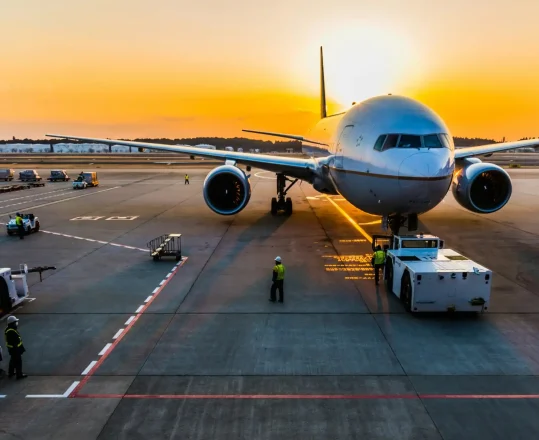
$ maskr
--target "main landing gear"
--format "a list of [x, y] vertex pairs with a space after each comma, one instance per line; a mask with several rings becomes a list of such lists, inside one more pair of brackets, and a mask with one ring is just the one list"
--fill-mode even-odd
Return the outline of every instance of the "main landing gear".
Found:
[[383, 218], [383, 225], [387, 228], [388, 226], [393, 235], [398, 235], [401, 226], [407, 225], [408, 231], [412, 232], [417, 230], [418, 226], [418, 219], [417, 214], [410, 214], [407, 216], [398, 215], [391, 215]]
[[[277, 180], [277, 197], [272, 198], [271, 203], [271, 214], [276, 216], [279, 211], [284, 211], [286, 215], [292, 215], [292, 201], [290, 197], [286, 197], [287, 192], [289, 191], [292, 186], [296, 183], [298, 179], [293, 180], [288, 178], [283, 174], [278, 173], [276, 174]], [[289, 186], [285, 190], [286, 182], [291, 182]]]

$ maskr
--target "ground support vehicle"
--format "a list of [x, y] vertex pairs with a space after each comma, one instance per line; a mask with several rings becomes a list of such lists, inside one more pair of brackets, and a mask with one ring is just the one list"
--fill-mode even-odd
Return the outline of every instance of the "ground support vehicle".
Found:
[[76, 180], [73, 181], [72, 185], [73, 189], [84, 189], [88, 187], [98, 187], [99, 183], [96, 172], [86, 172], [78, 176]]
[[[23, 222], [23, 226], [25, 231], [25, 235], [28, 235], [33, 232], [38, 232], [40, 228], [39, 218], [33, 214], [22, 214]], [[8, 236], [9, 235], [18, 235], [18, 228], [16, 223], [16, 219], [10, 216], [10, 219], [6, 226]]]
[[14, 179], [14, 175], [15, 171], [12, 169], [0, 169], [0, 180], [8, 181], [12, 181]]
[[36, 170], [24, 170], [19, 173], [19, 180], [25, 182], [38, 182], [42, 180], [42, 178], [41, 178]]
[[470, 312], [483, 312], [488, 310], [492, 283], [492, 271], [453, 250], [444, 248], [444, 242], [434, 235], [373, 236], [373, 251], [377, 245], [385, 245], [386, 255], [386, 263], [384, 271], [384, 277], [388, 290], [397, 296], [403, 303], [406, 310], [412, 312], [434, 312], [447, 311]]
[[50, 176], [47, 180], [52, 181], [50, 182], [63, 181], [68, 181], [71, 179], [68, 175], [66, 170], [52, 170]]
[[26, 265], [20, 265], [19, 270], [12, 270], [9, 268], [0, 268], [0, 316], [11, 313], [12, 309], [28, 298], [29, 290], [27, 280], [27, 274], [39, 272], [40, 276], [40, 281], [42, 281], [42, 272], [49, 270], [55, 270], [55, 267], [37, 267], [29, 269]]

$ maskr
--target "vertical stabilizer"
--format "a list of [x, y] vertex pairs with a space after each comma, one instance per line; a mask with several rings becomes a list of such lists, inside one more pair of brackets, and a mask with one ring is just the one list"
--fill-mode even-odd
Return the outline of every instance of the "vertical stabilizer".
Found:
[[321, 109], [321, 117], [322, 119], [327, 117], [326, 98], [325, 85], [324, 70], [323, 53], [323, 49], [324, 48], [320, 47], [320, 89], [321, 97], [320, 95], [321, 103], [320, 101]]

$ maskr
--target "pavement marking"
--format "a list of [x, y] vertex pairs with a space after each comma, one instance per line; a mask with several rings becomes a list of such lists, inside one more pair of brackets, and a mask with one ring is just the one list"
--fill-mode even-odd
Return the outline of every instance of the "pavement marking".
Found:
[[104, 347], [98, 354], [100, 356], [104, 355], [110, 347], [112, 345], [111, 343], [107, 343]]
[[336, 203], [330, 198], [326, 196], [327, 200], [333, 204], [336, 209], [340, 212], [342, 216], [350, 222], [355, 229], [359, 232], [372, 244], [373, 240], [371, 236], [362, 228], [358, 225], [356, 221], [347, 213]]
[[152, 295], [151, 295], [149, 296], [148, 296], [144, 302], [146, 303], [150, 301], [152, 299]]
[[172, 274], [172, 272], [171, 272], [167, 274], [165, 278], [169, 278]]
[[[26, 203], [31, 202], [42, 200], [50, 199], [51, 198], [58, 197], [58, 194], [55, 194], [55, 195], [44, 197], [37, 198], [32, 200], [24, 201], [11, 204], [2, 206], [0, 206], [0, 209], [21, 205]], [[28, 208], [24, 208], [25, 210]]]
[[108, 242], [76, 236], [50, 231], [45, 230], [41, 230], [41, 232], [45, 233], [64, 237], [77, 239], [92, 242], [96, 242], [102, 244], [106, 244], [114, 246], [128, 249], [141, 251], [146, 252], [149, 250], [132, 246], [124, 245], [117, 243], [112, 242]]
[[72, 385], [64, 392], [62, 396], [65, 398], [68, 397], [75, 388], [78, 385], [80, 381], [74, 381]]
[[91, 361], [89, 365], [85, 368], [81, 374], [82, 375], [86, 375], [92, 368], [97, 362], [98, 361]]
[[448, 399], [465, 399], [469, 400], [492, 399], [539, 399], [539, 394], [509, 394], [505, 395], [493, 394], [470, 395], [462, 394], [207, 394], [151, 394], [147, 395], [139, 394], [79, 394], [73, 397], [82, 398], [115, 398], [138, 399], [175, 399], [196, 400], [205, 399], [226, 400], [239, 399], [262, 400], [266, 399], [295, 400], [397, 400], [416, 400], [439, 399], [443, 400]]
[[256, 173], [255, 176], [256, 177], [263, 179], [276, 180], [276, 178], [275, 177], [271, 177], [261, 176], [261, 174], [270, 173], [272, 173], [269, 171], [263, 171]]
[[62, 394], [28, 394], [30, 395], [26, 395], [25, 398], [60, 398], [67, 397]]
[[43, 195], [48, 194], [66, 191], [69, 191], [69, 187], [65, 189], [57, 190], [49, 192], [42, 193], [36, 194], [20, 197], [15, 198], [11, 199], [2, 200], [1, 203], [28, 198], [30, 198]]
[[5, 395], [0, 395], [0, 398], [4, 398], [7, 396]]
[[[24, 208], [25, 211], [31, 210], [47, 206], [72, 200], [80, 198], [85, 197], [91, 196], [96, 194], [113, 190], [120, 188], [121, 188], [121, 186], [117, 186], [115, 187], [114, 187], [90, 193], [68, 198], [55, 201], [39, 205]], [[11, 211], [13, 212], [8, 212], [0, 213], [0, 215], [8, 215], [16, 213], [18, 211]]]
[[[98, 361], [93, 361], [85, 371], [83, 375], [83, 379], [72, 389], [68, 396], [71, 398], [78, 397], [78, 391], [84, 386], [114, 349], [136, 323], [138, 320], [166, 286], [166, 284], [173, 278], [172, 276], [160, 284], [160, 286], [156, 292], [150, 297], [149, 301], [139, 307], [136, 312], [136, 315], [129, 318], [129, 320], [125, 323], [126, 327], [119, 330], [113, 337], [114, 342], [112, 342], [108, 350], [102, 355]], [[182, 257], [180, 263], [175, 265], [171, 273], [177, 274], [182, 265], [187, 261], [188, 257]]]
[[159, 289], [158, 287], [156, 288], [152, 291], [152, 295], [156, 293]]

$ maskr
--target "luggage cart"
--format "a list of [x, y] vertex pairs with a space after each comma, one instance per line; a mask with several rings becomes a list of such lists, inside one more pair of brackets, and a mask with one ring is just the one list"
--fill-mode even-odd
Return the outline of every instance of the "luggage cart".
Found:
[[172, 256], [176, 258], [176, 261], [180, 261], [182, 257], [181, 238], [182, 234], [165, 234], [152, 240], [148, 242], [147, 246], [150, 250], [150, 254], [155, 262], [162, 258], [160, 257], [167, 256]]

